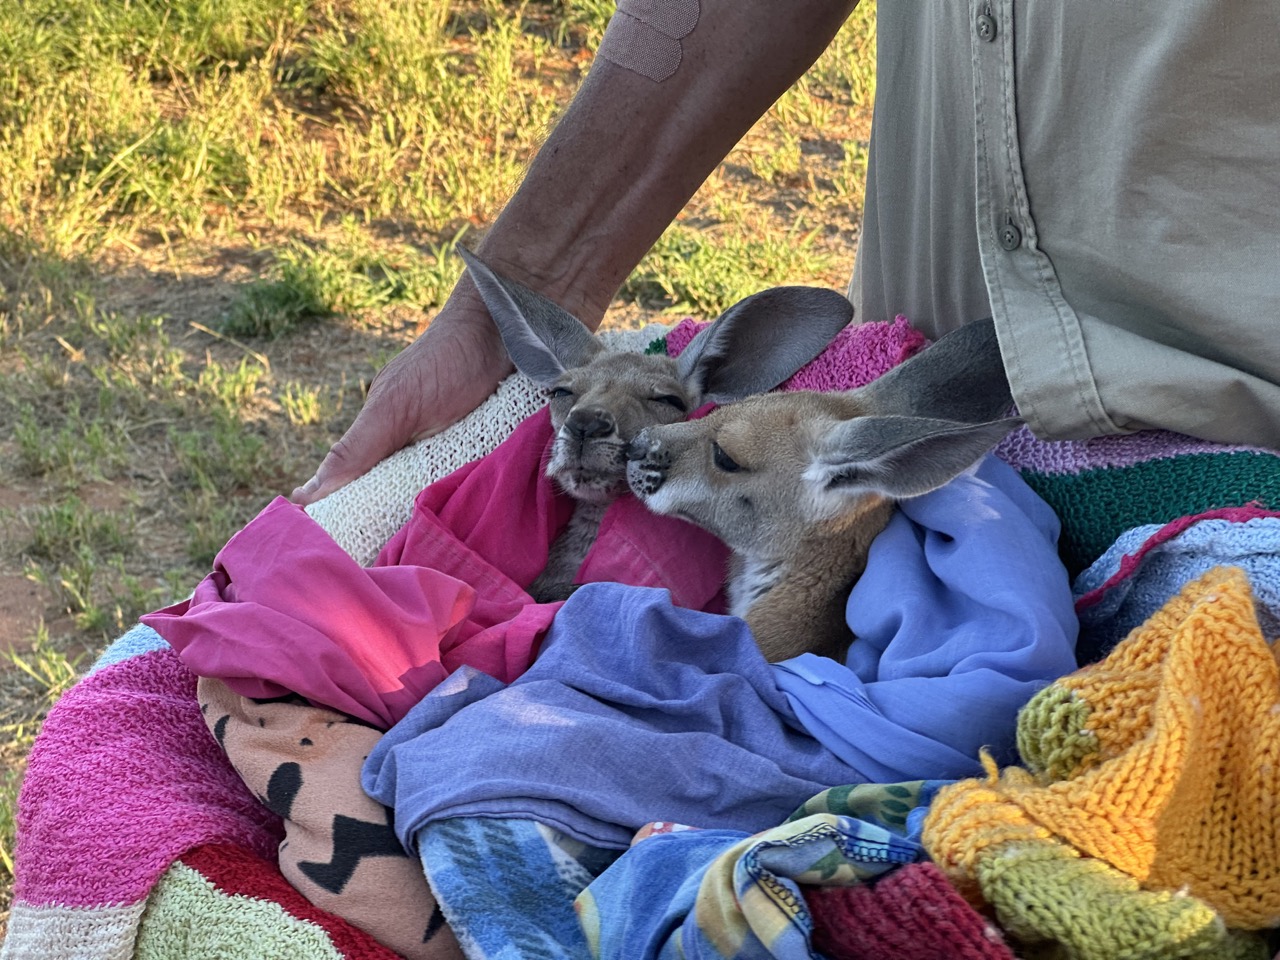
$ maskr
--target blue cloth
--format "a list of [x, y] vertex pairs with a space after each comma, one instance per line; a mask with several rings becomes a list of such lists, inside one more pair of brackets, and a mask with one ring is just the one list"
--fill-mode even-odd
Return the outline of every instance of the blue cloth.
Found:
[[[1203, 519], [1165, 541], [1152, 546], [1129, 575], [1112, 584], [1097, 602], [1081, 610], [1081, 657], [1086, 663], [1104, 657], [1121, 640], [1161, 608], [1188, 583], [1219, 565], [1240, 567], [1248, 576], [1257, 604], [1258, 620], [1268, 639], [1280, 638], [1280, 518], [1257, 517], [1243, 521], [1227, 519]], [[1160, 523], [1133, 528], [1121, 535], [1112, 546], [1076, 579], [1074, 590], [1078, 598], [1101, 588], [1118, 573], [1125, 556], [1136, 552], [1165, 527]]]
[[919, 835], [933, 796], [946, 780], [902, 785], [864, 785], [814, 798], [807, 806], [816, 810], [754, 836], [727, 830], [697, 830], [653, 836], [637, 842], [577, 897], [578, 913], [595, 957], [635, 960], [795, 960], [818, 957], [811, 944], [813, 929], [800, 884], [841, 885], [868, 881], [900, 865], [926, 859]]
[[662, 820], [754, 832], [777, 824], [810, 797], [835, 784], [860, 782], [861, 776], [802, 729], [741, 619], [674, 607], [666, 590], [601, 583], [581, 587], [560, 610], [534, 666], [508, 686], [470, 667], [457, 670], [384, 735], [364, 765], [363, 786], [371, 796], [395, 810], [395, 827], [407, 849], [416, 849], [415, 833], [431, 820], [471, 816], [529, 819], [545, 823], [585, 843], [622, 849], [642, 824]]
[[607, 852], [579, 844], [534, 822], [510, 819], [466, 818], [435, 821], [420, 832], [420, 856], [435, 899], [469, 960], [527, 960], [531, 958], [555, 958], [559, 960], [588, 960], [590, 952], [574, 909], [574, 899], [617, 855], [616, 851]]
[[[804, 908], [804, 896], [790, 874], [791, 863], [776, 864], [768, 862], [781, 853], [789, 862], [805, 858], [798, 870], [810, 868], [813, 860], [839, 854], [839, 831], [834, 823], [821, 823], [821, 833], [806, 823], [801, 837], [774, 838], [768, 830], [759, 841], [751, 842], [748, 835], [737, 831], [707, 829], [652, 837], [639, 842], [579, 897], [578, 909], [595, 957], [635, 960], [758, 960], [818, 958], [811, 948], [812, 922]], [[772, 897], [754, 896], [755, 903], [783, 914], [785, 907], [800, 908], [781, 919], [770, 913], [758, 918], [742, 917], [731, 949], [722, 951], [725, 924], [717, 923], [707, 932], [699, 928], [695, 908], [709, 870], [723, 857], [728, 863], [729, 879], [742, 881], [745, 893], [765, 884]], [[733, 884], [723, 899], [733, 904], [738, 884]], [[754, 918], [768, 929], [757, 933], [748, 922]], [[787, 833], [801, 833], [789, 825]]]
[[1036, 690], [1072, 669], [1076, 625], [1066, 573], [1053, 548], [1058, 524], [1051, 511], [1009, 467], [991, 457], [972, 475], [908, 504], [873, 546], [871, 561], [849, 604], [857, 635], [846, 665], [808, 655], [778, 666], [765, 663], [740, 619], [676, 608], [665, 591], [606, 584], [583, 586], [561, 609], [532, 668], [509, 686], [467, 667], [454, 673], [384, 736], [366, 762], [362, 780], [368, 794], [395, 810], [396, 829], [407, 848], [416, 849], [415, 833], [433, 820], [472, 816], [535, 819], [587, 844], [623, 849], [641, 824], [662, 820], [755, 833], [778, 823], [807, 798], [833, 785], [971, 776], [981, 772], [976, 754], [985, 745], [1010, 753], [1017, 711]]
[[866, 571], [853, 588], [847, 606], [847, 620], [856, 637], [845, 664], [808, 654], [775, 665], [777, 681], [800, 720], [812, 735], [868, 782], [891, 782], [926, 777], [961, 778], [982, 773], [975, 759], [984, 746], [1005, 762], [1014, 760], [1015, 714], [1039, 688], [1076, 668], [1074, 649], [1078, 629], [1068, 576], [1055, 548], [1060, 527], [1055, 513], [1009, 466], [990, 455], [973, 471], [931, 493], [904, 502], [872, 546]]

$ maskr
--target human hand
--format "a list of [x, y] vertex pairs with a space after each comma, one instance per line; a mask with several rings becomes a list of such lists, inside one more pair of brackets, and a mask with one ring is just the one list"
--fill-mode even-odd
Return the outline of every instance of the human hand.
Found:
[[478, 406], [513, 368], [491, 319], [469, 281], [461, 283], [424, 334], [389, 361], [374, 378], [361, 411], [343, 436], [332, 446], [312, 478], [292, 492], [290, 499], [303, 506], [316, 501], [364, 474], [378, 462], [407, 445], [445, 429]]
[[[742, 135], [824, 50], [854, 5], [854, 0], [800, 0], [786, 6], [764, 0], [704, 0], [697, 29], [681, 40], [681, 69], [660, 84], [603, 56], [597, 59], [570, 107], [531, 164], [523, 182], [486, 235], [481, 250], [494, 265], [554, 300], [594, 330], [619, 287], [701, 184]], [[512, 369], [495, 327], [470, 281], [464, 278], [425, 335], [392, 360], [375, 379], [358, 418], [325, 457], [314, 477], [290, 495], [295, 502], [306, 505], [345, 485], [409, 442], [437, 433], [476, 407]]]

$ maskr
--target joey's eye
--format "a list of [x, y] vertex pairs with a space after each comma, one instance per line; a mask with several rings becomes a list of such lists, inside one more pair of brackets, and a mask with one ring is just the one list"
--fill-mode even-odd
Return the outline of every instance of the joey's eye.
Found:
[[552, 400], [557, 399], [574, 396], [573, 391], [565, 387], [555, 387], [550, 390], [549, 395]]
[[713, 459], [715, 466], [722, 471], [731, 473], [739, 471], [741, 469], [740, 465], [731, 458], [718, 444], [713, 441], [712, 443]]
[[652, 402], [666, 404], [683, 413], [687, 412], [687, 405], [683, 398], [677, 395], [669, 395], [658, 396], [651, 398]]

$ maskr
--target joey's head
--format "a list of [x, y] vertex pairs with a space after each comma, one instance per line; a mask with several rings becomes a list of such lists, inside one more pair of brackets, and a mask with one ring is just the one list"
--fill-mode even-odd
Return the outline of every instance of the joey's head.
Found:
[[687, 414], [708, 401], [723, 403], [773, 388], [818, 354], [851, 318], [853, 308], [841, 294], [819, 288], [779, 286], [744, 299], [699, 333], [678, 358], [609, 351], [583, 323], [544, 296], [493, 271], [472, 252], [458, 248], [517, 369], [547, 390], [554, 437], [546, 471], [570, 495], [582, 501], [606, 503], [627, 489], [627, 447], [642, 430], [682, 421]]
[[[795, 392], [757, 396], [720, 408], [700, 420], [647, 428], [628, 446], [628, 482], [633, 492], [654, 512], [682, 517], [720, 537], [735, 553], [750, 560], [785, 562], [811, 547], [870, 522], [883, 523], [882, 503], [930, 492], [971, 467], [1020, 421], [1002, 415], [1011, 403], [995, 343], [970, 330], [948, 345], [948, 337], [895, 370], [891, 380], [846, 393]], [[963, 397], [950, 396], [939, 376], [952, 369], [961, 369]], [[952, 350], [963, 356], [963, 361], [947, 362]], [[946, 409], [959, 410], [959, 417], [946, 417]]]
[[[829, 526], [850, 520], [857, 512], [857, 504], [847, 504], [848, 510], [834, 512], [828, 499], [817, 495], [805, 478], [822, 432], [839, 421], [843, 407], [839, 396], [801, 392], [758, 396], [716, 409], [702, 419], [643, 430], [629, 447], [628, 482], [634, 494], [656, 513], [678, 516], [716, 535], [737, 554], [761, 561], [782, 560], [794, 554], [821, 524]], [[867, 497], [866, 508], [875, 504]]]
[[584, 363], [566, 368], [548, 387], [551, 423], [554, 435], [546, 471], [571, 497], [590, 502], [608, 502], [626, 489], [626, 449], [631, 440], [644, 428], [681, 421], [698, 402], [698, 397], [680, 377], [674, 361], [664, 356], [635, 355], [601, 350]]

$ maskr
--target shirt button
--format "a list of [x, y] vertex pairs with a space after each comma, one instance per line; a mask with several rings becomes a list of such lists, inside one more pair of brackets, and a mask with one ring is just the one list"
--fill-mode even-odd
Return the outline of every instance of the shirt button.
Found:
[[1022, 239], [1022, 235], [1017, 226], [1010, 221], [1006, 221], [1001, 227], [999, 231], [999, 242], [1001, 247], [1007, 251], [1014, 251], [1021, 245]]
[[995, 19], [990, 14], [982, 13], [976, 19], [976, 29], [977, 35], [982, 41], [990, 42], [995, 39], [997, 32], [997, 24]]

